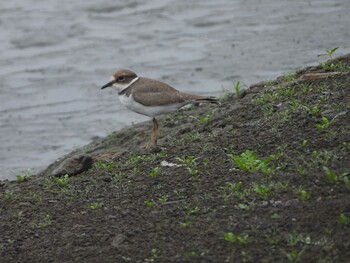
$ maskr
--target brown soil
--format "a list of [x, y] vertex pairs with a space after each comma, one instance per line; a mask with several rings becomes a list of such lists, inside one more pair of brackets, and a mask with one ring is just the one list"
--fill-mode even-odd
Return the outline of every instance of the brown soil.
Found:
[[[219, 105], [206, 105], [196, 106], [160, 118], [161, 134], [160, 145], [149, 150], [139, 148], [146, 141], [150, 123], [138, 124], [95, 141], [52, 164], [43, 174], [27, 178], [22, 182], [1, 182], [0, 190], [0, 262], [7, 262], [350, 262], [350, 113], [350, 54], [318, 67], [307, 68], [296, 73], [257, 85], [237, 96], [233, 94], [226, 94]], [[82, 152], [93, 157], [93, 168], [75, 176], [56, 178], [50, 176], [53, 169], [63, 160]], [[245, 159], [246, 170], [234, 162], [232, 157], [249, 154], [248, 149], [258, 156]], [[163, 167], [163, 161], [181, 166]]]

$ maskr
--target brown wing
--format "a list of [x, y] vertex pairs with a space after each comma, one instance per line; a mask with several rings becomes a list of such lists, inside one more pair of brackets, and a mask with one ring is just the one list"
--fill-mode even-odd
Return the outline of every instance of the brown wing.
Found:
[[149, 79], [145, 78], [141, 78], [132, 85], [132, 90], [127, 91], [125, 95], [129, 95], [132, 93], [134, 100], [146, 106], [155, 106], [175, 104], [186, 104], [197, 101], [204, 102], [210, 102], [210, 98], [205, 96], [193, 95], [181, 92], [162, 82]]

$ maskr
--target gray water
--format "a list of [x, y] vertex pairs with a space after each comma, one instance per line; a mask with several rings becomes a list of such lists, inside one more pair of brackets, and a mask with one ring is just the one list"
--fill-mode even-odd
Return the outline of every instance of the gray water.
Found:
[[111, 90], [100, 90], [100, 86], [106, 83], [113, 72], [120, 68], [128, 68], [143, 76], [162, 80], [183, 91], [197, 94], [220, 95], [226, 90], [233, 90], [233, 84], [239, 80], [246, 86], [259, 81], [274, 78], [284, 72], [294, 70], [300, 67], [317, 64], [321, 59], [316, 56], [328, 48], [339, 47], [338, 55], [350, 52], [350, 0], [260, 0], [223, 0], [219, 1], [171, 0], [144, 1], [140, 0], [123, 1], [119, 0], [92, 1], [15, 0], [0, 2], [0, 158], [1, 178], [13, 178], [24, 169], [33, 168], [37, 171], [64, 154], [91, 141], [94, 136], [104, 136], [134, 122], [143, 121], [148, 119], [128, 111], [119, 104], [116, 93]]

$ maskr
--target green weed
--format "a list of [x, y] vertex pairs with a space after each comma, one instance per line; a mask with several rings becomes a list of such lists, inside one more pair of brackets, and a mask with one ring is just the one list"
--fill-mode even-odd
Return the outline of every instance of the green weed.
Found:
[[20, 182], [24, 182], [28, 180], [31, 175], [32, 177], [34, 170], [32, 169], [28, 169], [23, 171], [22, 172], [20, 175], [16, 175], [17, 182], [22, 183]]
[[162, 196], [158, 198], [159, 203], [161, 204], [165, 204], [168, 200], [168, 196]]
[[326, 53], [322, 53], [318, 55], [318, 57], [325, 56], [327, 56], [328, 55], [330, 60], [331, 58], [332, 60], [332, 56], [335, 51], [339, 49], [339, 47], [337, 47], [333, 48], [328, 50], [329, 49], [325, 49]]
[[159, 167], [155, 167], [151, 168], [151, 169], [149, 173], [149, 176], [153, 178], [158, 176], [160, 174], [160, 170]]
[[266, 198], [272, 194], [273, 190], [273, 189], [272, 185], [258, 184], [253, 184], [253, 190], [261, 197], [265, 199]]
[[199, 175], [199, 170], [195, 168], [187, 167], [187, 170], [190, 172], [188, 173], [192, 176], [196, 176]]
[[241, 88], [240, 87], [240, 81], [237, 81], [235, 85], [235, 92], [237, 97], [239, 97]]
[[239, 203], [239, 204], [234, 207], [236, 207], [247, 212], [251, 211], [253, 207], [253, 205], [241, 203]]
[[248, 243], [249, 235], [241, 235], [243, 236], [236, 235], [231, 232], [227, 232], [225, 233], [224, 234], [224, 240], [230, 243], [235, 244], [242, 245], [246, 245]]
[[126, 165], [128, 165], [140, 163], [149, 161], [153, 160], [153, 157], [152, 156], [148, 156], [132, 155], [134, 156], [130, 156], [126, 163]]
[[296, 86], [298, 93], [300, 93], [304, 95], [309, 94], [312, 90], [312, 85], [310, 84], [302, 83], [298, 83]]
[[271, 219], [278, 220], [276, 219], [280, 219], [281, 216], [277, 213], [276, 212], [271, 215]]
[[342, 224], [349, 224], [350, 222], [350, 218], [344, 214], [342, 213], [341, 213], [338, 218], [338, 222]]
[[147, 207], [149, 208], [153, 208], [155, 206], [155, 202], [152, 200], [148, 200], [144, 202]]
[[184, 158], [182, 158], [178, 157], [174, 158], [180, 162], [180, 164], [185, 165], [192, 165], [196, 166], [197, 164], [197, 162], [196, 162], [199, 158], [200, 157], [189, 156]]
[[67, 174], [62, 177], [54, 177], [53, 182], [54, 180], [54, 183], [62, 187], [67, 186], [70, 181], [69, 175]]
[[101, 162], [103, 161], [97, 161], [94, 165], [95, 168], [107, 171], [111, 171], [115, 168], [116, 164], [115, 162], [107, 163], [108, 164]]
[[326, 129], [331, 125], [333, 121], [329, 121], [327, 117], [323, 116], [322, 115], [321, 123], [315, 125], [315, 128], [316, 126], [317, 130], [322, 131]]
[[323, 171], [328, 181], [332, 182], [336, 182], [338, 181], [338, 177], [336, 173], [330, 170], [328, 167], [324, 166], [323, 167]]
[[293, 234], [289, 234], [287, 242], [288, 246], [295, 246], [299, 243], [309, 245], [311, 244], [311, 240], [310, 236], [306, 236], [302, 234], [295, 232], [291, 233]]
[[290, 82], [296, 80], [297, 77], [295, 72], [288, 72], [283, 75], [283, 79], [288, 82]]
[[52, 224], [52, 220], [53, 218], [51, 214], [46, 214], [46, 215], [43, 221], [36, 224], [34, 226], [42, 230], [45, 229]]
[[265, 104], [276, 102], [280, 97], [278, 93], [277, 92], [265, 91], [264, 92], [259, 94], [258, 96], [254, 98], [254, 102], [259, 105], [267, 105]]
[[320, 64], [325, 71], [330, 71], [334, 72], [345, 73], [349, 71], [349, 67], [344, 64], [343, 63], [339, 61], [340, 62], [331, 63], [327, 62], [323, 63], [320, 63]]
[[132, 170], [133, 173], [135, 174], [140, 173], [140, 168], [136, 167], [135, 166]]
[[213, 113], [209, 113], [211, 114], [207, 114], [206, 116], [202, 116], [196, 119], [202, 124], [206, 124], [210, 122], [213, 117]]
[[301, 144], [302, 148], [303, 147], [307, 146], [308, 142], [308, 140], [303, 140]]
[[188, 213], [188, 215], [198, 214], [200, 210], [200, 208], [196, 206], [196, 207], [190, 209]]
[[94, 210], [101, 208], [104, 204], [101, 202], [99, 203], [95, 202], [88, 205], [88, 207], [89, 209]]
[[313, 116], [315, 116], [319, 113], [320, 109], [319, 109], [318, 105], [316, 105], [312, 107], [310, 107], [303, 105], [302, 108], [309, 114]]
[[298, 196], [299, 200], [303, 201], [307, 201], [308, 200], [311, 198], [311, 193], [305, 190], [301, 189], [299, 189], [298, 192]]
[[241, 155], [228, 154], [228, 155], [232, 160], [237, 168], [244, 171], [251, 172], [259, 171], [263, 173], [264, 175], [268, 175], [272, 174], [275, 169], [274, 167], [270, 166], [270, 162], [279, 158], [279, 155], [271, 155], [267, 157], [267, 158], [263, 160], [259, 160], [254, 152], [249, 150], [244, 151]]

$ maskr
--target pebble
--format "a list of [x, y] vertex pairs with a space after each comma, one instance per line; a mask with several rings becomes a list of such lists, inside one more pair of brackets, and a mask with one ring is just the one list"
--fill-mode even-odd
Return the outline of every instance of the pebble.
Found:
[[81, 154], [70, 157], [62, 162], [52, 171], [51, 175], [56, 177], [65, 175], [66, 174], [70, 175], [70, 176], [79, 174], [90, 169], [92, 166], [92, 157], [88, 155], [84, 154]]

